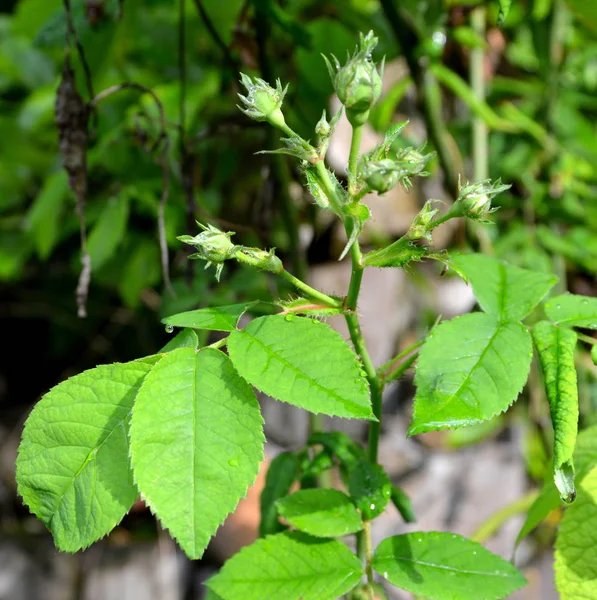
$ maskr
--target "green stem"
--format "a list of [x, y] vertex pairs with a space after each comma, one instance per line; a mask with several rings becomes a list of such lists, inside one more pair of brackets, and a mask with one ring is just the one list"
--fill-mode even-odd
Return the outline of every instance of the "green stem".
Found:
[[370, 521], [364, 521], [363, 526], [363, 540], [365, 565], [365, 569], [368, 585], [367, 591], [368, 591], [369, 600], [374, 600], [374, 594], [373, 585], [374, 583], [372, 565], [371, 567], [372, 555], [371, 523]]
[[[478, 114], [472, 114], [472, 143], [473, 181], [487, 180], [489, 171], [488, 164], [488, 128], [484, 119]], [[473, 95], [480, 103], [484, 103], [486, 95], [485, 84], [485, 49], [482, 47], [471, 49], [469, 77]], [[483, 225], [469, 221], [469, 226], [476, 236], [483, 252], [487, 254], [492, 254], [492, 243]], [[486, 8], [480, 5], [471, 12], [471, 26], [480, 37], [485, 38]]]
[[580, 340], [591, 345], [596, 345], [597, 343], [597, 339], [587, 335], [579, 332], [575, 332], [579, 340]]
[[310, 286], [287, 271], [284, 270], [278, 274], [297, 288], [307, 294], [312, 299], [320, 301], [325, 305], [334, 308], [341, 308], [342, 304], [342, 300], [327, 295]]
[[225, 337], [213, 343], [208, 346], [207, 347], [215, 349], [218, 349], [226, 345], [227, 343], [228, 336]]
[[386, 377], [388, 372], [392, 370], [396, 362], [408, 356], [422, 346], [425, 342], [424, 340], [420, 340], [399, 353], [383, 365], [378, 368], [378, 372], [381, 377]]
[[[349, 179], [349, 188], [353, 186], [356, 180], [357, 169], [358, 165], [359, 151], [360, 148], [363, 130], [364, 125], [360, 125], [353, 128], [349, 157], [348, 167]], [[353, 191], [349, 189], [349, 193], [354, 196]]]
[[482, 543], [494, 535], [501, 527], [504, 523], [514, 516], [527, 511], [533, 503], [540, 493], [536, 490], [532, 490], [494, 514], [479, 527], [471, 537], [472, 540]]
[[412, 366], [418, 357], [418, 352], [416, 352], [410, 356], [402, 361], [396, 368], [386, 375], [382, 376], [382, 381], [386, 384], [390, 383], [401, 378], [404, 373]]

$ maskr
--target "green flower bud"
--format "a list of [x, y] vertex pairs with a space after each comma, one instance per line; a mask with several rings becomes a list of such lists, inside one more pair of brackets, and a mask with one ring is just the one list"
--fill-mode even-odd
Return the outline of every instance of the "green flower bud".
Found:
[[281, 109], [288, 87], [283, 88], [279, 79], [276, 82], [276, 89], [272, 88], [269, 84], [262, 79], [258, 78], [253, 79], [241, 72], [241, 82], [247, 90], [247, 96], [237, 94], [245, 106], [239, 108], [244, 114], [257, 121], [266, 121], [276, 127], [283, 129], [286, 125], [284, 116]]
[[197, 253], [189, 256], [189, 258], [205, 260], [207, 263], [205, 269], [216, 263], [216, 279], [219, 281], [223, 267], [223, 263], [227, 260], [234, 257], [239, 247], [234, 245], [230, 239], [235, 232], [224, 232], [219, 230], [211, 225], [205, 226], [200, 223], [196, 223], [204, 230], [194, 237], [186, 235], [180, 236], [177, 239], [187, 244], [195, 246]]
[[407, 233], [407, 238], [412, 241], [424, 239], [430, 242], [432, 241], [431, 233], [434, 228], [434, 217], [439, 211], [439, 209], [434, 209], [432, 205], [436, 202], [442, 202], [437, 200], [428, 200], [412, 222]]
[[510, 188], [510, 186], [502, 184], [500, 179], [494, 182], [488, 179], [476, 183], [463, 185], [459, 181], [459, 195], [458, 199], [452, 208], [452, 212], [456, 212], [462, 216], [481, 222], [487, 222], [488, 215], [498, 210], [491, 207], [491, 200], [498, 194]]
[[363, 124], [367, 121], [370, 109], [380, 97], [382, 85], [383, 67], [383, 60], [379, 73], [371, 58], [371, 54], [378, 41], [371, 30], [366, 36], [360, 35], [360, 44], [353, 56], [349, 58], [347, 63], [342, 67], [336, 57], [332, 56], [334, 61], [335, 69], [326, 57], [324, 57], [336, 92], [341, 102], [345, 106], [348, 119], [354, 127]]
[[365, 182], [370, 189], [382, 195], [397, 185], [401, 178], [402, 173], [393, 160], [388, 158], [375, 161], [370, 161], [364, 160], [361, 168], [359, 172]]

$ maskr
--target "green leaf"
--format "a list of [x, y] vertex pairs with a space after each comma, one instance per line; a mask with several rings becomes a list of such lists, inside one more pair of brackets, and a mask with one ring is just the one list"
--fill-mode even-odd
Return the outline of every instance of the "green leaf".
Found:
[[50, 255], [58, 240], [62, 223], [62, 214], [65, 202], [68, 196], [68, 183], [66, 171], [62, 169], [48, 177], [28, 212], [25, 222], [25, 230], [32, 236], [38, 256], [44, 260]]
[[131, 457], [135, 480], [144, 499], [190, 558], [199, 558], [216, 530], [253, 483], [263, 456], [262, 418], [256, 398], [252, 390], [237, 374], [228, 358], [218, 350], [207, 348], [196, 353], [192, 348], [181, 348], [168, 353], [159, 361], [145, 381], [137, 397], [131, 423]]
[[504, 23], [509, 13], [511, 4], [512, 4], [512, 0], [498, 0], [499, 11], [497, 23], [500, 28]]
[[567, 509], [562, 520], [555, 545], [555, 583], [562, 600], [597, 600], [597, 547], [595, 533], [597, 529], [597, 467], [594, 467], [579, 486], [577, 501]]
[[591, 358], [594, 364], [597, 365], [597, 345], [593, 345], [591, 349]]
[[265, 537], [266, 535], [281, 532], [284, 528], [278, 520], [278, 513], [276, 501], [288, 494], [293, 483], [297, 480], [298, 474], [298, 456], [294, 453], [286, 452], [278, 455], [270, 464], [267, 474], [265, 486], [262, 492], [260, 501], [261, 509], [261, 518], [259, 528], [259, 537]]
[[136, 361], [131, 363], [100, 366], [73, 377], [55, 387], [37, 404], [26, 422], [17, 460], [17, 484], [24, 501], [52, 532], [57, 546], [63, 551], [74, 552], [88, 546], [111, 531], [125, 515], [138, 496], [129, 462], [128, 428], [131, 409], [141, 383], [153, 366], [145, 361]]
[[541, 321], [532, 328], [532, 336], [541, 362], [554, 432], [554, 481], [563, 501], [569, 503], [575, 500], [573, 456], [577, 435], [579, 413], [577, 379], [574, 358], [577, 336], [573, 331], [558, 327], [546, 321]]
[[375, 420], [372, 413], [368, 385], [355, 354], [341, 337], [326, 324], [315, 320], [287, 315], [275, 315], [255, 319], [244, 330], [234, 332], [229, 336], [228, 347], [230, 356], [239, 373], [250, 383], [263, 392], [273, 397], [316, 413], [322, 413], [334, 416]]
[[374, 464], [363, 458], [351, 468], [349, 473], [348, 482], [349, 493], [366, 520], [372, 520], [384, 511], [392, 495], [392, 485], [388, 476], [380, 465]]
[[208, 580], [206, 585], [227, 600], [335, 600], [355, 587], [363, 575], [363, 570], [359, 559], [343, 544], [337, 541], [314, 538], [298, 532], [279, 534], [262, 539], [243, 549], [225, 564], [220, 573]]
[[570, 9], [579, 19], [583, 23], [595, 31], [597, 31], [597, 5], [593, 2], [585, 0], [566, 0], [566, 3]]
[[525, 318], [545, 296], [557, 280], [556, 276], [520, 268], [491, 257], [480, 254], [456, 255], [449, 262], [454, 265], [459, 273], [463, 273], [470, 282], [479, 304], [485, 312], [498, 318], [502, 321], [517, 321]]
[[197, 349], [199, 345], [199, 340], [196, 332], [192, 329], [188, 328], [184, 328], [166, 344], [160, 349], [159, 353], [166, 353], [179, 348], [190, 348]]
[[230, 332], [235, 330], [239, 320], [243, 313], [257, 302], [249, 302], [217, 307], [213, 307], [185, 312], [170, 316], [162, 319], [162, 323], [170, 326]]
[[590, 329], [597, 329], [597, 298], [571, 294], [565, 294], [550, 299], [545, 305], [545, 311], [550, 320], [556, 324], [571, 327], [578, 327]]
[[421, 351], [415, 377], [416, 391], [413, 421], [409, 430], [409, 436], [426, 431], [460, 427], [489, 419], [506, 410], [516, 399], [527, 379], [532, 357], [532, 346], [530, 334], [519, 322], [500, 323], [494, 317], [481, 313], [473, 313], [442, 323], [431, 332]]
[[405, 523], [415, 523], [417, 520], [412, 505], [411, 501], [407, 494], [398, 486], [392, 486], [391, 493], [391, 498], [392, 502], [400, 514]]
[[363, 522], [357, 509], [349, 497], [345, 494], [339, 491], [331, 489], [303, 489], [278, 501], [277, 505], [280, 515], [294, 527], [302, 532], [319, 537], [337, 537], [362, 530]]
[[93, 228], [90, 233], [88, 241], [88, 251], [91, 257], [93, 269], [99, 269], [109, 259], [114, 255], [124, 237], [126, 231], [129, 214], [129, 201], [127, 196], [123, 194], [121, 198], [110, 198], [107, 202]]
[[338, 431], [329, 431], [327, 432], [316, 432], [311, 435], [307, 442], [308, 446], [321, 445], [324, 449], [337, 458], [342, 466], [350, 468], [356, 464], [361, 459], [366, 459], [366, 453], [363, 447], [346, 434]]
[[[539, 495], [528, 511], [525, 521], [517, 537], [516, 545], [543, 521], [550, 513], [561, 505], [559, 493], [551, 477], [544, 484]], [[597, 424], [584, 430], [579, 433], [574, 451], [574, 461], [577, 482], [582, 483], [583, 479], [597, 462]]]
[[518, 570], [505, 560], [491, 553], [479, 544], [458, 535], [447, 533], [432, 532], [428, 533], [412, 533], [386, 538], [375, 550], [372, 565], [376, 571], [393, 584], [418, 596], [423, 596], [430, 600], [495, 600], [503, 598], [526, 584], [526, 580]]

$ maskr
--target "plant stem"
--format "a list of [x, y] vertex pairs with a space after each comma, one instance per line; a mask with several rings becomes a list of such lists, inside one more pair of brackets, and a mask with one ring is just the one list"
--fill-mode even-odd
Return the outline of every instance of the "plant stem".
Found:
[[374, 585], [373, 573], [371, 564], [372, 556], [371, 521], [364, 521], [363, 526], [363, 537], [365, 569], [368, 585], [368, 595], [370, 600], [374, 600], [373, 583]]
[[219, 349], [227, 344], [228, 336], [225, 337], [213, 343], [208, 346], [207, 347], [215, 349]]
[[503, 524], [511, 518], [516, 515], [527, 511], [533, 503], [540, 493], [536, 490], [532, 490], [503, 508], [493, 515], [483, 523], [482, 523], [471, 537], [472, 540], [482, 543], [494, 535]]
[[382, 381], [387, 384], [396, 380], [400, 379], [405, 372], [411, 367], [418, 357], [418, 352], [415, 352], [410, 356], [406, 358], [393, 370], [387, 374], [382, 377]]
[[349, 179], [349, 191], [352, 196], [352, 191], [350, 190], [351, 184], [354, 184], [356, 178], [360, 145], [364, 126], [360, 125], [353, 128], [349, 157], [348, 167]]
[[419, 340], [414, 344], [410, 346], [396, 355], [383, 365], [378, 368], [379, 375], [383, 378], [387, 377], [387, 373], [390, 372], [396, 363], [401, 360], [420, 348], [425, 342], [424, 340]]
[[[488, 127], [483, 118], [476, 114], [472, 114], [472, 171], [473, 181], [480, 181], [488, 178]], [[469, 77], [473, 94], [479, 101], [484, 102], [486, 97], [485, 82], [485, 51], [483, 47], [471, 49]], [[469, 226], [476, 236], [483, 252], [487, 254], [492, 254], [492, 243], [483, 225], [469, 221]], [[471, 11], [471, 25], [474, 31], [485, 40], [485, 30], [486, 10], [484, 6], [480, 6]]]
[[284, 270], [278, 274], [300, 290], [306, 293], [311, 298], [317, 300], [330, 307], [335, 308], [341, 308], [342, 302], [340, 299], [329, 296], [321, 292], [310, 286], [287, 271]]

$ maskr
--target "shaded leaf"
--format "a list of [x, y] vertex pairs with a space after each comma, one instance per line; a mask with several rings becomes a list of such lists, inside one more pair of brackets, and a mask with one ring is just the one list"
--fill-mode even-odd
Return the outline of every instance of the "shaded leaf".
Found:
[[380, 465], [372, 463], [366, 459], [362, 459], [350, 469], [348, 480], [349, 493], [366, 520], [371, 520], [382, 513], [390, 500], [392, 493], [392, 485], [388, 476]]
[[259, 528], [259, 537], [265, 537], [266, 535], [281, 532], [284, 528], [278, 520], [278, 512], [276, 502], [288, 494], [292, 485], [296, 480], [298, 476], [298, 456], [294, 453], [286, 452], [278, 455], [271, 463], [267, 473], [265, 486], [262, 492], [260, 501], [261, 511], [261, 518]]
[[56, 545], [63, 551], [74, 552], [88, 546], [108, 533], [120, 522], [138, 496], [129, 462], [128, 434], [130, 413], [139, 387], [153, 366], [148, 361], [135, 361], [130, 363], [100, 366], [64, 381], [46, 394], [33, 410], [26, 423], [17, 461], [17, 484], [24, 501], [52, 532]]
[[189, 311], [170, 316], [162, 319], [162, 323], [170, 326], [231, 332], [235, 330], [240, 318], [255, 302], [249, 302], [217, 307], [212, 307]]
[[506, 410], [516, 399], [527, 379], [532, 357], [532, 346], [530, 334], [519, 322], [500, 323], [494, 317], [481, 313], [472, 313], [446, 322], [433, 329], [421, 351], [415, 377], [416, 391], [413, 420], [409, 431], [409, 436], [427, 431], [458, 427], [489, 419]]
[[110, 198], [107, 202], [92, 230], [89, 235], [88, 242], [88, 251], [91, 257], [93, 270], [98, 269], [109, 259], [113, 256], [122, 241], [126, 231], [129, 213], [129, 200], [125, 194], [120, 198]]
[[263, 453], [262, 421], [258, 403], [252, 390], [237, 374], [227, 356], [211, 347], [197, 352], [189, 348], [180, 348], [165, 355], [156, 365], [139, 392], [131, 421], [131, 456], [135, 480], [144, 499], [190, 558], [199, 558], [218, 527], [246, 493], [256, 477]]
[[179, 348], [190, 348], [197, 349], [199, 345], [199, 340], [196, 332], [192, 329], [188, 328], [184, 328], [167, 343], [161, 348], [160, 353], [166, 353]]
[[575, 497], [573, 455], [576, 441], [579, 415], [577, 379], [574, 358], [577, 336], [573, 331], [558, 327], [546, 321], [541, 321], [532, 328], [533, 340], [538, 351], [543, 372], [554, 432], [554, 481], [563, 501], [572, 502]]
[[360, 531], [363, 527], [362, 519], [356, 507], [347, 495], [339, 491], [331, 489], [304, 489], [285, 497], [277, 502], [278, 511], [282, 517], [298, 530], [317, 537], [337, 537]]
[[558, 279], [553, 275], [520, 268], [491, 257], [480, 254], [457, 255], [451, 258], [450, 263], [469, 280], [479, 304], [485, 312], [498, 318], [503, 321], [517, 321], [525, 318], [545, 296]]
[[244, 330], [234, 332], [229, 336], [228, 349], [232, 360], [239, 373], [250, 383], [266, 394], [278, 399], [314, 412], [343, 417], [374, 419], [371, 409], [368, 385], [355, 354], [341, 337], [326, 324], [315, 320], [287, 315], [275, 315], [255, 319]]
[[545, 305], [545, 311], [550, 320], [556, 324], [571, 327], [580, 327], [590, 329], [597, 329], [597, 298], [583, 296], [572, 294], [565, 294], [550, 299]]
[[424, 596], [430, 600], [480, 600], [495, 600], [503, 598], [526, 584], [526, 580], [518, 570], [502, 558], [491, 553], [479, 544], [456, 534], [434, 532], [426, 533], [418, 532], [386, 538], [375, 550], [372, 565], [375, 570], [391, 583], [416, 595]]
[[359, 559], [343, 544], [337, 541], [314, 538], [298, 532], [292, 532], [268, 536], [243, 549], [231, 559], [226, 562], [220, 573], [208, 580], [207, 586], [227, 600], [335, 600], [355, 587], [363, 575], [363, 570]]

